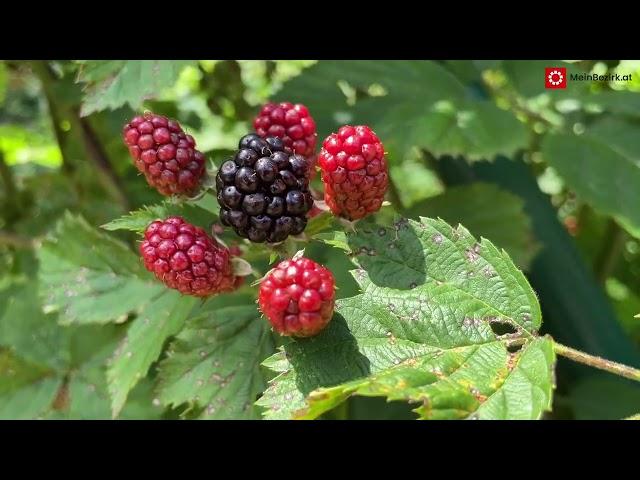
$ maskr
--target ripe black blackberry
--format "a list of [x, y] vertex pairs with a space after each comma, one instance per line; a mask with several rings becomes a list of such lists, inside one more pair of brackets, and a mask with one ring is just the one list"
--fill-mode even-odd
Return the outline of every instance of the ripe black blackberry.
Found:
[[300, 155], [289, 153], [282, 140], [276, 137], [261, 138], [258, 134], [248, 134], [239, 141], [239, 148], [234, 158], [223, 163], [216, 176], [217, 197], [221, 207], [220, 216], [222, 224], [233, 227], [237, 234], [254, 242], [264, 242], [275, 243], [285, 240], [288, 236], [302, 233], [306, 226], [307, 220], [306, 215], [313, 205], [313, 199], [308, 189], [309, 182], [306, 176], [308, 165], [307, 160]]

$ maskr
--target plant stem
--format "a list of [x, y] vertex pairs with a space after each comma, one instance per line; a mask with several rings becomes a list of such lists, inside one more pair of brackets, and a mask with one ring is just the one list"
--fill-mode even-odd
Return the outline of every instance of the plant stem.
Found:
[[103, 183], [107, 189], [118, 202], [126, 211], [130, 210], [130, 205], [126, 194], [117, 175], [113, 169], [104, 149], [91, 125], [86, 118], [82, 118], [77, 112], [74, 112], [75, 120], [80, 127], [86, 150], [99, 170], [103, 179]]
[[590, 366], [607, 372], [637, 381], [640, 381], [640, 370], [632, 367], [591, 355], [564, 345], [554, 342], [554, 349], [557, 354], [565, 357], [575, 362]]
[[17, 234], [10, 232], [0, 230], [0, 244], [7, 245], [19, 248], [33, 248], [35, 243], [33, 239]]
[[2, 178], [6, 191], [6, 196], [9, 198], [16, 198], [17, 190], [15, 184], [14, 178], [11, 170], [6, 163], [3, 152], [4, 151], [0, 150], [0, 175]]
[[[61, 125], [63, 119], [59, 107], [55, 102], [53, 93], [51, 87], [51, 75], [45, 62], [43, 61], [34, 61], [31, 66], [33, 72], [41, 82], [42, 88], [47, 104], [55, 137], [62, 156], [62, 169], [67, 175], [72, 176], [75, 170], [75, 166], [68, 155], [67, 145], [68, 133], [62, 130]], [[74, 185], [77, 189], [77, 185], [74, 181]]]
[[4, 221], [5, 219], [5, 229], [9, 230], [13, 230], [13, 226], [20, 218], [23, 208], [22, 196], [19, 191], [16, 185], [12, 170], [5, 161], [4, 153], [0, 148], [0, 176], [2, 179], [2, 184], [4, 185], [3, 206], [5, 210]]
[[70, 160], [65, 154], [66, 148], [66, 135], [59, 127], [63, 115], [71, 123], [72, 129], [77, 132], [84, 144], [88, 159], [94, 164], [98, 179], [109, 194], [127, 211], [130, 206], [126, 194], [104, 150], [87, 119], [80, 117], [79, 112], [74, 108], [57, 102], [53, 86], [56, 79], [54, 74], [50, 69], [46, 61], [34, 61], [30, 63], [34, 74], [39, 78], [48, 104], [57, 141], [63, 154], [63, 161], [69, 171], [73, 170]]
[[606, 231], [601, 252], [596, 261], [595, 269], [598, 280], [603, 284], [611, 274], [616, 265], [620, 255], [623, 250], [626, 239], [626, 232], [619, 226], [615, 220], [610, 219]]

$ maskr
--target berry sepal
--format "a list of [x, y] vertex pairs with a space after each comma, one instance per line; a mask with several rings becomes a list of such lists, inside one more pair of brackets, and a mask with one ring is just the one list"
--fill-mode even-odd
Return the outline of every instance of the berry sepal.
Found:
[[256, 273], [251, 264], [247, 261], [239, 257], [235, 256], [231, 258], [232, 270], [234, 275], [239, 277], [243, 277], [251, 275]]

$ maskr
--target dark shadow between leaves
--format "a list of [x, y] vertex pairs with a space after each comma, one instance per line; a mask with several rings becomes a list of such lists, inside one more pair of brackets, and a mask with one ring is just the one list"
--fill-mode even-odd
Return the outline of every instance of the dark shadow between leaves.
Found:
[[351, 250], [359, 265], [367, 271], [370, 279], [373, 283], [379, 286], [404, 290], [415, 288], [426, 282], [426, 273], [424, 249], [414, 228], [406, 218], [401, 218], [389, 226], [383, 226], [370, 223], [358, 224], [356, 234], [349, 235], [347, 239]]
[[350, 331], [343, 317], [336, 313], [329, 325], [323, 332], [315, 337], [304, 339], [298, 339], [285, 346], [285, 352], [296, 373], [297, 388], [305, 395], [318, 388], [332, 386], [370, 375], [370, 361], [359, 351], [355, 338]]

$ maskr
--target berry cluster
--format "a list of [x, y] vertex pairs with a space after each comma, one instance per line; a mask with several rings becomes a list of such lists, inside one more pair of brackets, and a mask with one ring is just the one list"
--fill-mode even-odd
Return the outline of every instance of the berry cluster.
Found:
[[250, 134], [243, 137], [239, 143], [239, 149], [233, 159], [222, 164], [216, 176], [217, 196], [221, 206], [220, 217], [222, 224], [233, 227], [237, 234], [254, 242], [266, 242], [273, 243], [283, 241], [290, 235], [302, 234], [307, 222], [306, 215], [313, 205], [313, 199], [309, 191], [307, 178], [308, 164], [303, 156], [286, 152], [283, 141], [275, 136], [264, 139], [255, 134]]
[[263, 106], [259, 114], [255, 119], [253, 125], [259, 135], [264, 138], [271, 136], [281, 138], [285, 146], [294, 152], [305, 157], [310, 157], [314, 154], [317, 137], [315, 122], [304, 105], [287, 102], [283, 102], [279, 104], [268, 103]]
[[336, 132], [325, 139], [319, 155], [319, 162], [322, 172], [322, 178], [325, 189], [325, 202], [334, 214], [350, 220], [360, 219], [379, 210], [382, 204], [388, 184], [388, 177], [383, 145], [373, 131], [368, 126], [343, 126]]
[[[222, 224], [231, 227], [237, 234], [254, 242], [276, 243], [303, 232], [309, 218], [322, 212], [314, 203], [309, 187], [315, 168], [316, 126], [305, 105], [284, 102], [265, 104], [254, 121], [255, 132], [243, 137], [233, 158], [223, 163], [216, 174], [216, 190]], [[149, 223], [140, 247], [145, 267], [167, 286], [189, 295], [204, 297], [235, 290], [244, 280], [234, 274], [231, 257], [242, 252], [236, 247], [229, 249], [207, 235], [204, 230], [188, 223], [179, 216]], [[387, 167], [381, 142], [368, 126], [344, 126], [324, 140], [319, 156], [326, 203], [334, 215], [355, 221], [380, 209], [388, 183]], [[280, 262], [261, 282], [258, 302], [261, 310], [277, 332], [283, 335], [306, 337], [315, 335], [325, 328], [333, 314], [336, 281], [328, 269], [309, 259], [296, 255], [293, 259]], [[177, 122], [160, 115], [146, 113], [132, 119], [124, 128], [124, 139], [139, 171], [144, 174], [149, 184], [165, 195], [196, 193], [205, 172], [205, 156], [195, 149], [195, 140], [184, 132]]]
[[276, 331], [283, 335], [301, 337], [308, 337], [318, 334], [328, 323], [332, 317], [334, 305], [335, 289], [335, 281], [331, 272], [326, 268], [307, 258], [301, 257], [296, 259], [282, 261], [266, 277], [261, 283], [259, 293], [259, 306]]
[[185, 294], [201, 297], [234, 290], [243, 279], [233, 275], [230, 251], [207, 236], [203, 229], [194, 226], [186, 222], [180, 217], [170, 217], [162, 221], [153, 221], [144, 232], [144, 240], [139, 247], [145, 267], [170, 288], [176, 289]]
[[201, 178], [205, 171], [205, 156], [195, 148], [196, 144], [192, 136], [186, 135], [178, 123], [163, 116], [146, 112], [143, 116], [135, 116], [123, 129], [124, 140], [138, 170], [145, 175], [148, 184], [154, 187], [163, 195], [180, 194], [193, 194], [199, 187]]

